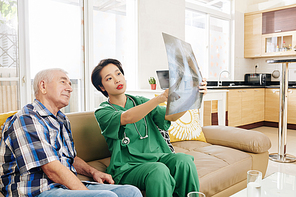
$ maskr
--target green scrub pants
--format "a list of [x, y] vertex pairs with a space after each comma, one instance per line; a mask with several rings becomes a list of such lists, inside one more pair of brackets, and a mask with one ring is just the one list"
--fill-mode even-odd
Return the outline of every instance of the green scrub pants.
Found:
[[136, 186], [141, 190], [146, 190], [146, 197], [170, 197], [174, 196], [185, 197], [189, 192], [194, 191], [199, 191], [199, 182], [196, 167], [193, 161], [193, 157], [182, 153], [178, 153], [176, 154], [169, 154], [162, 157], [160, 159], [158, 162], [149, 162], [141, 164], [137, 166], [128, 172], [124, 175], [120, 182], [122, 184], [130, 184]]

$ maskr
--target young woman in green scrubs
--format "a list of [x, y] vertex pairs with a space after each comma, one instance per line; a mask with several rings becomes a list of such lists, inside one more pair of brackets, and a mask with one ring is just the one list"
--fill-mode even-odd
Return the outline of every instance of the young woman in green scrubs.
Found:
[[[147, 197], [170, 197], [174, 196], [185, 197], [190, 191], [199, 191], [199, 183], [197, 171], [192, 156], [181, 153], [172, 153], [169, 147], [159, 131], [157, 127], [167, 131], [170, 126], [170, 121], [178, 120], [185, 112], [171, 115], [165, 115], [166, 108], [158, 105], [168, 100], [168, 89], [158, 96], [150, 100], [144, 97], [125, 94], [126, 87], [126, 83], [123, 70], [120, 61], [113, 59], [104, 59], [94, 69], [91, 76], [93, 85], [107, 97], [108, 101], [102, 103], [95, 113], [95, 116], [100, 126], [102, 133], [105, 138], [111, 153], [111, 162], [107, 169], [107, 173], [111, 174], [116, 183], [125, 184], [132, 184], [145, 191]], [[204, 79], [200, 87], [201, 91], [206, 92], [206, 83]]]

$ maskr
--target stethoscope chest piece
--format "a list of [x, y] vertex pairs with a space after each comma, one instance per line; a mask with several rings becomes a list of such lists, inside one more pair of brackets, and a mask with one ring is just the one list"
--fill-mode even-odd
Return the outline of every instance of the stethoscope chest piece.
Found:
[[[145, 122], [146, 134], [144, 137], [141, 135], [135, 123], [133, 123], [137, 132], [140, 137], [141, 141], [143, 139], [148, 138], [148, 129], [146, 119], [145, 117], [143, 118]], [[121, 142], [123, 146], [124, 145], [128, 145], [130, 143], [130, 139], [127, 137], [125, 131], [124, 133], [124, 137]], [[133, 103], [135, 107], [136, 105], [136, 104], [134, 100], [129, 96], [127, 96]], [[114, 104], [111, 104], [109, 100], [108, 98], [108, 103], [113, 107], [115, 111], [119, 111], [112, 105]]]
[[130, 143], [130, 139], [129, 138], [125, 136], [122, 140], [122, 144], [127, 145]]

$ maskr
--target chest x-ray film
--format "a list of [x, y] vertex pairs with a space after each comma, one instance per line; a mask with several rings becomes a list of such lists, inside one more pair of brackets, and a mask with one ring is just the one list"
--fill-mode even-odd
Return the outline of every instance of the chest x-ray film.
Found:
[[163, 33], [163, 37], [166, 49], [168, 61], [169, 69], [169, 94], [166, 113], [168, 115], [186, 111], [190, 109], [200, 109], [201, 105], [203, 94], [199, 92], [199, 87], [202, 80], [202, 76], [200, 71], [190, 44], [170, 35]]

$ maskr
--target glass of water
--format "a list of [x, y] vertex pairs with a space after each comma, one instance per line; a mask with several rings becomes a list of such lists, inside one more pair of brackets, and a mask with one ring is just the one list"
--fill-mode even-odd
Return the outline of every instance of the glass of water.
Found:
[[187, 197], [206, 197], [205, 194], [204, 194], [201, 192], [191, 192], [187, 194]]
[[247, 173], [247, 196], [250, 197], [261, 197], [261, 191], [262, 173], [260, 171], [254, 170], [249, 170]]

